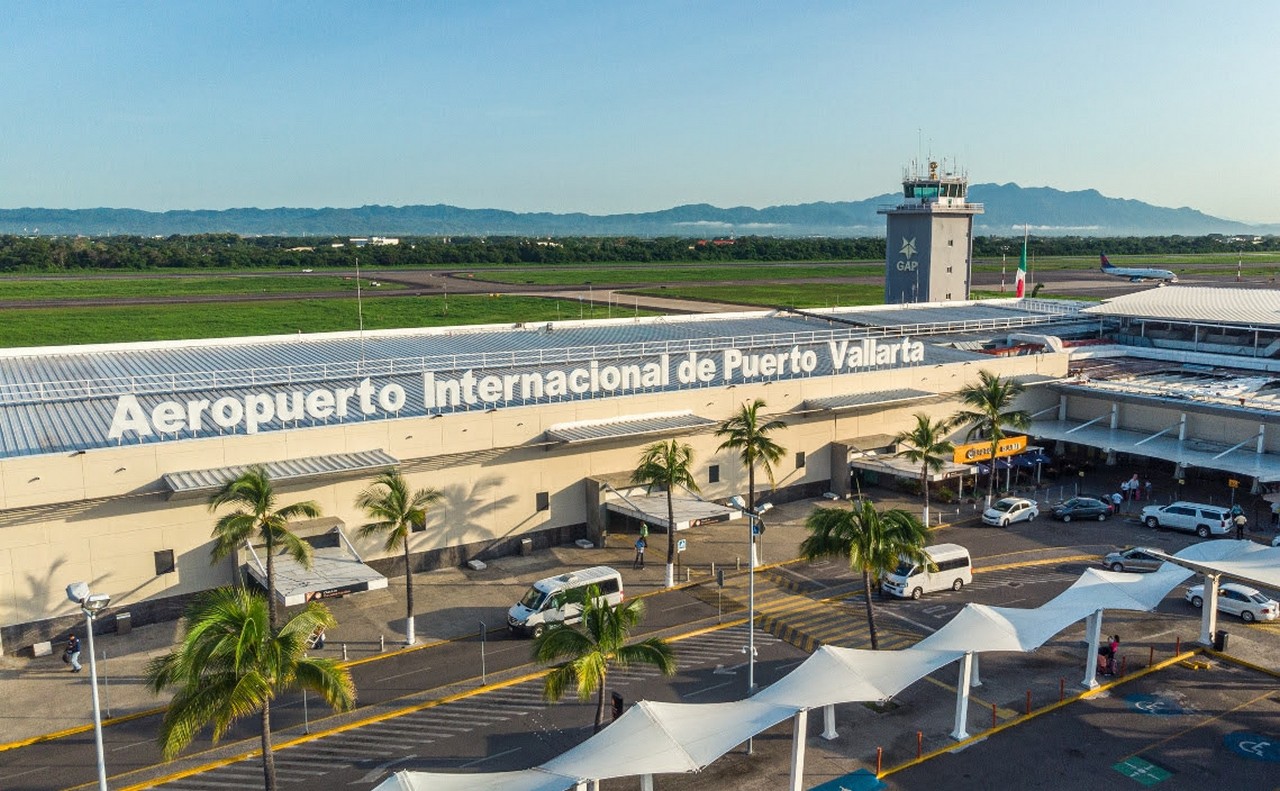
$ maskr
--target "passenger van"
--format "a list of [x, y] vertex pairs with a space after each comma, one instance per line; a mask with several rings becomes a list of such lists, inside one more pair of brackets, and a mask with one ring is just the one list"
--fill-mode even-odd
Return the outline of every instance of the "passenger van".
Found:
[[600, 602], [614, 607], [625, 599], [621, 574], [611, 567], [597, 566], [539, 580], [530, 588], [519, 602], [511, 607], [508, 613], [508, 626], [511, 631], [527, 634], [535, 638], [541, 636], [546, 629], [579, 622], [587, 589], [594, 584], [600, 590]]
[[884, 591], [903, 598], [919, 599], [923, 593], [949, 589], [957, 591], [972, 581], [972, 570], [970, 554], [963, 546], [948, 543], [925, 547], [924, 551], [930, 562], [922, 566], [904, 558], [892, 573], [884, 575], [881, 584]]

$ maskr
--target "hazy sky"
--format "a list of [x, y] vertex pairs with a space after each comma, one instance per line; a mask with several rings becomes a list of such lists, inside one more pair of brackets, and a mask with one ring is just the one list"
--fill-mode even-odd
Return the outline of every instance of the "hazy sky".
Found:
[[655, 210], [685, 203], [753, 206], [861, 199], [897, 190], [904, 165], [930, 154], [959, 162], [973, 181], [1083, 189], [1250, 222], [1280, 222], [1280, 205], [1270, 191], [1280, 183], [1280, 1], [1239, 0], [1219, 9], [1203, 2], [808, 2], [481, 2], [241, 2], [0, 2], [0, 207], [129, 207], [146, 209], [433, 204], [595, 214]]

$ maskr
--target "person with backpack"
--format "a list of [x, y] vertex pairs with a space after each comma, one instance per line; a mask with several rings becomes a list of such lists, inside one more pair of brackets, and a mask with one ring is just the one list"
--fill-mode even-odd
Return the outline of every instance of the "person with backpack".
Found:
[[633, 564], [633, 569], [640, 569], [644, 568], [644, 555], [647, 544], [646, 538], [642, 535], [635, 542], [636, 555]]

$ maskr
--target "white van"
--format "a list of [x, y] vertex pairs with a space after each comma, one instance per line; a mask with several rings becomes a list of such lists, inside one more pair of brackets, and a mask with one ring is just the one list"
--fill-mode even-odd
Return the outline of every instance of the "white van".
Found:
[[512, 606], [508, 613], [508, 626], [511, 631], [539, 637], [546, 629], [579, 622], [587, 588], [593, 585], [598, 587], [601, 595], [599, 601], [613, 607], [625, 600], [621, 573], [610, 567], [598, 566], [540, 580], [529, 589], [520, 602]]
[[925, 566], [903, 559], [892, 573], [884, 575], [881, 584], [884, 591], [903, 598], [919, 599], [923, 593], [949, 589], [959, 591], [964, 585], [972, 583], [972, 570], [970, 554], [963, 546], [948, 543], [925, 547], [924, 552], [931, 561]]

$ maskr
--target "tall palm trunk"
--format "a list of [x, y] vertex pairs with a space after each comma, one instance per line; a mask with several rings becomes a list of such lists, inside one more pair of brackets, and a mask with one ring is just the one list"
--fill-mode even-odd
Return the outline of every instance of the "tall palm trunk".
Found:
[[414, 603], [409, 544], [407, 539], [403, 542], [407, 609], [406, 632], [406, 644], [411, 645], [416, 644], [416, 638], [414, 616]]
[[601, 679], [597, 697], [598, 697], [597, 709], [594, 727], [594, 733], [598, 733], [602, 730], [604, 718], [605, 704], [605, 684], [603, 679]]
[[994, 492], [997, 473], [996, 468], [996, 453], [998, 446], [998, 439], [993, 439], [991, 446], [991, 456], [989, 462], [989, 478], [988, 493], [986, 502], [986, 506], [990, 508], [994, 500]]
[[878, 650], [878, 639], [871, 597], [870, 575], [864, 568], [862, 572], [865, 604], [867, 614], [869, 633], [872, 650]]
[[267, 594], [269, 610], [269, 620], [272, 631], [278, 629], [278, 620], [276, 594], [276, 580], [274, 558], [274, 548], [270, 533], [268, 533], [266, 541], [267, 567]]
[[270, 721], [270, 701], [264, 701], [261, 713], [261, 742], [262, 762], [264, 774], [264, 785], [265, 791], [276, 791], [276, 775], [272, 745]]

